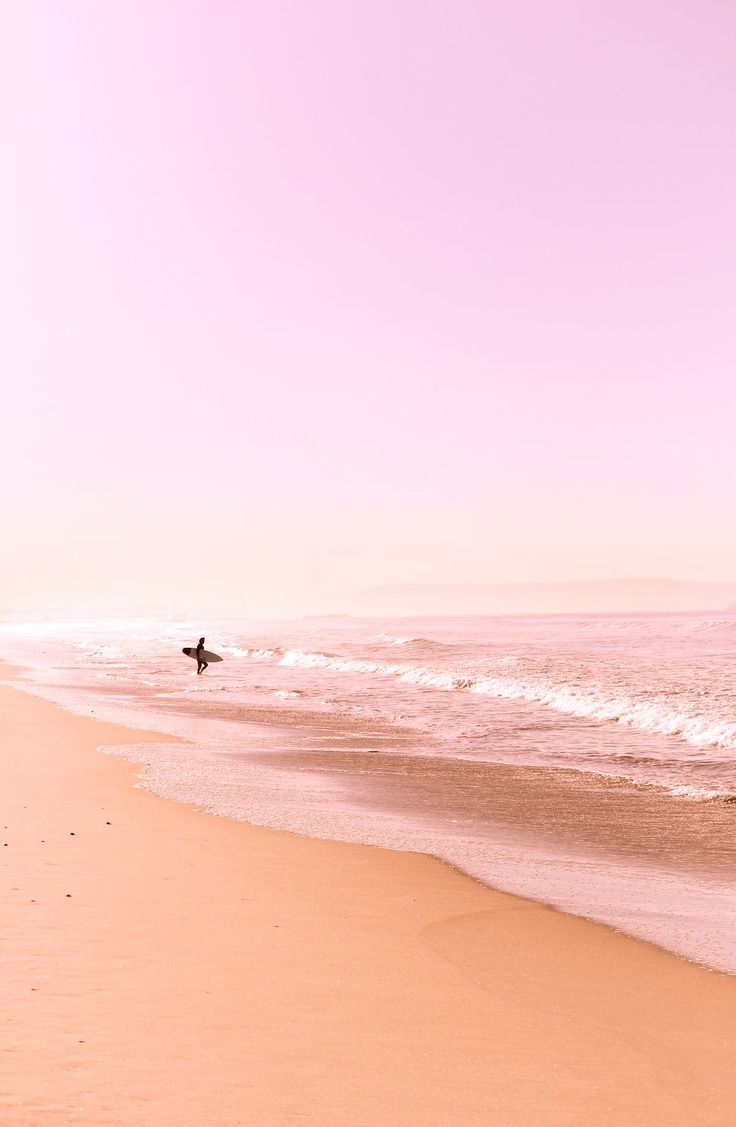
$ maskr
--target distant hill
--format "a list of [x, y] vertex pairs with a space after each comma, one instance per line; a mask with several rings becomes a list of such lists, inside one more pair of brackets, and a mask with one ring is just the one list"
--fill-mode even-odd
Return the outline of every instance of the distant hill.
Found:
[[736, 607], [736, 583], [715, 583], [691, 581], [650, 579], [618, 579], [541, 583], [526, 582], [499, 584], [406, 584], [371, 588], [340, 599], [343, 607], [347, 604], [352, 614], [371, 615], [577, 613], [607, 613], [681, 611], [706, 611], [733, 612]]

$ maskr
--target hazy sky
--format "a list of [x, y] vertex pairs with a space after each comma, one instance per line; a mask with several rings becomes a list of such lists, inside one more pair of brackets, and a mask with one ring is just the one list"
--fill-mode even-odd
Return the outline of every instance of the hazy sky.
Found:
[[399, 0], [282, 2], [5, 0], [0, 3], [0, 94], [3, 482], [0, 606], [51, 603], [228, 603], [250, 611], [384, 582], [591, 578], [625, 574], [736, 579], [734, 414], [736, 251], [736, 7], [718, 0], [526, 2]]

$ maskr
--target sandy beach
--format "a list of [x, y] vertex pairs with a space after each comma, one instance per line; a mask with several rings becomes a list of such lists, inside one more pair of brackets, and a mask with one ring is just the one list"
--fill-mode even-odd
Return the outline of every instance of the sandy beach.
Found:
[[96, 747], [158, 738], [71, 715], [26, 693], [4, 688], [0, 692], [2, 728], [2, 889], [3, 1001], [0, 1121], [8, 1127], [44, 1125], [286, 1125], [534, 1125], [733, 1124], [736, 1101], [736, 979], [706, 970], [596, 924], [493, 891], [424, 856], [302, 838], [214, 817], [138, 790], [134, 765], [96, 751]]

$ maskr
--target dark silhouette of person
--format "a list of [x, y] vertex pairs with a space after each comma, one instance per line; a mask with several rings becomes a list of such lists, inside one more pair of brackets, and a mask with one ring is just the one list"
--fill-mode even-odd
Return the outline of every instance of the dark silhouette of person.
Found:
[[208, 666], [208, 662], [204, 661], [204, 648], [205, 638], [201, 637], [196, 648], [196, 653], [198, 665], [197, 674], [201, 674]]

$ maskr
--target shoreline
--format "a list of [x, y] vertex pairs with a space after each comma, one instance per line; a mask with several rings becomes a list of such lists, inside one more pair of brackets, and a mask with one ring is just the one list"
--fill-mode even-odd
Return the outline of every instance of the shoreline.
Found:
[[28, 693], [2, 687], [0, 705], [6, 739], [2, 764], [6, 811], [3, 854], [6, 1014], [0, 1107], [7, 1127], [41, 1124], [286, 1124], [310, 1119], [321, 1124], [444, 1124], [730, 1124], [736, 1085], [731, 1066], [736, 1036], [736, 981], [597, 924], [486, 887], [428, 856], [307, 838], [217, 818], [134, 787], [139, 768], [95, 748], [161, 737], [74, 716]]
[[710, 969], [736, 976], [736, 941], [730, 921], [736, 917], [735, 848], [732, 837], [733, 808], [723, 801], [699, 802], [695, 820], [692, 801], [653, 785], [568, 767], [519, 766], [421, 753], [416, 732], [372, 724], [367, 728], [348, 719], [260, 709], [209, 701], [178, 703], [143, 698], [116, 708], [109, 689], [76, 686], [71, 702], [18, 670], [10, 684], [54, 702], [74, 716], [100, 715], [123, 728], [163, 731], [140, 764], [136, 745], [111, 746], [105, 750], [139, 765], [143, 785], [154, 794], [241, 822], [316, 839], [375, 846], [431, 856], [489, 887], [611, 928]]

